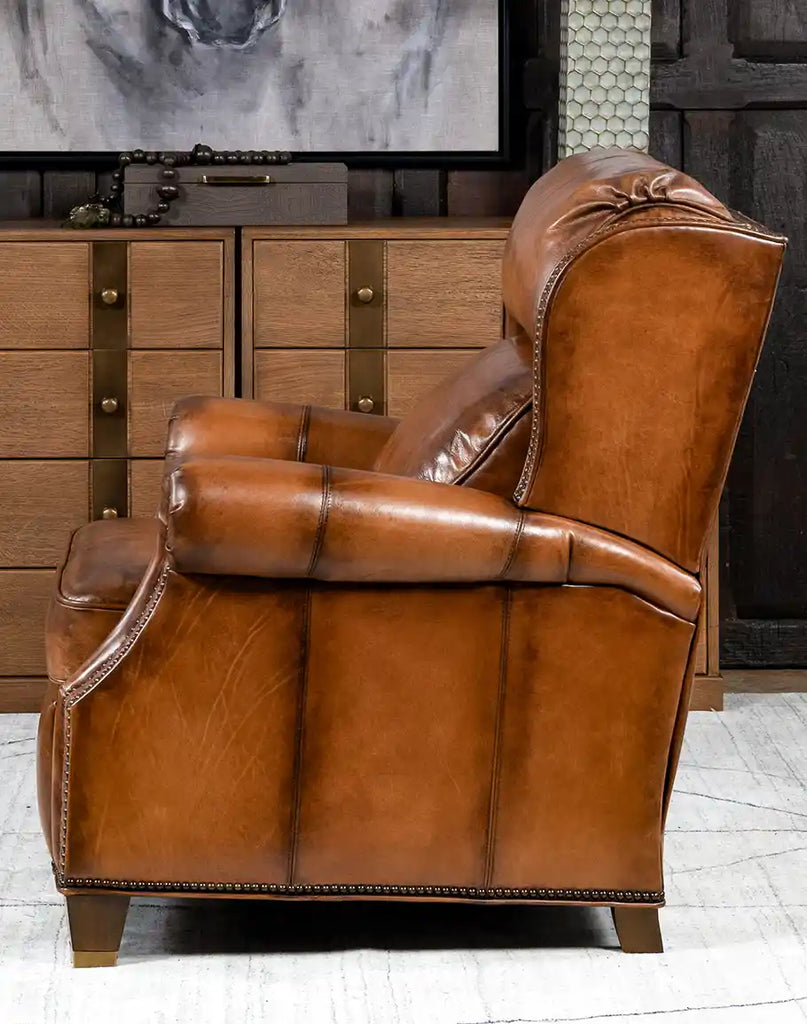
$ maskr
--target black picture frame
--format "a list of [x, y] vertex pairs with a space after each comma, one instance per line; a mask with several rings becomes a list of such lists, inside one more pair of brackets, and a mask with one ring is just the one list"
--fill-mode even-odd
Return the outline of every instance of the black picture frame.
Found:
[[[341, 162], [352, 168], [386, 168], [485, 169], [502, 168], [512, 162], [512, 119], [513, 111], [512, 96], [515, 84], [515, 70], [511, 65], [510, 20], [508, 10], [508, 0], [498, 0], [498, 73], [499, 145], [495, 151], [378, 151], [292, 152], [294, 161], [311, 162]], [[13, 168], [20, 165], [33, 169], [71, 168], [79, 165], [83, 167], [92, 166], [102, 169], [116, 165], [119, 153], [111, 151], [8, 151], [0, 150], [0, 168]]]

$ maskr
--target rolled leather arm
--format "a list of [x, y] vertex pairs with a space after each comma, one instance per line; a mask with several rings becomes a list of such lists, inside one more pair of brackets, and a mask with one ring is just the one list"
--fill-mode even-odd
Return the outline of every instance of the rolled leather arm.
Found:
[[235, 459], [189, 460], [169, 476], [166, 549], [177, 572], [350, 582], [413, 583], [514, 582], [559, 584], [576, 583], [619, 585], [692, 621], [700, 605], [700, 585], [694, 577], [639, 545], [602, 531], [558, 517], [520, 510], [503, 498], [473, 489], [360, 471], [269, 460]]
[[192, 456], [236, 456], [331, 464], [354, 468], [371, 468], [377, 455], [399, 422], [393, 418], [312, 406], [193, 396], [176, 403], [169, 424], [166, 456], [168, 468], [172, 468]]

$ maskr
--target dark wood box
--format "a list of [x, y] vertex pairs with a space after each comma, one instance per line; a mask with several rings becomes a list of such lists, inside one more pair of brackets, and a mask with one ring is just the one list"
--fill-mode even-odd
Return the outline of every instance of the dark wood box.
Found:
[[309, 225], [347, 224], [348, 175], [346, 165], [338, 163], [293, 163], [284, 165], [251, 165], [239, 164], [178, 167], [176, 177], [170, 182], [162, 181], [160, 165], [137, 165], [126, 168], [124, 188], [124, 212], [128, 214], [146, 213], [154, 209], [160, 200], [157, 190], [161, 184], [177, 185], [180, 193], [161, 220], [167, 226]]

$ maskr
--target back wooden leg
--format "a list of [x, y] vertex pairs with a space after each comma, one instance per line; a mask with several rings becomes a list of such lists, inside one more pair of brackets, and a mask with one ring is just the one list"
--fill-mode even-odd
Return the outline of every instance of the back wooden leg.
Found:
[[622, 950], [627, 953], [663, 953], [663, 945], [657, 908], [633, 907], [611, 907], [614, 923]]
[[74, 967], [90, 967], [115, 966], [130, 900], [127, 896], [100, 894], [86, 895], [70, 895], [66, 897], [73, 952]]

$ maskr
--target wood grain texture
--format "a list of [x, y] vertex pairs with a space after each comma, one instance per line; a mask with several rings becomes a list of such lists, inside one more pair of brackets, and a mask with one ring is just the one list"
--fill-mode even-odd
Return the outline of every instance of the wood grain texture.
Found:
[[672, 60], [679, 56], [681, 51], [681, 0], [653, 0], [651, 18], [651, 34], [652, 54], [653, 60]]
[[707, 676], [701, 676], [694, 679], [690, 699], [690, 711], [722, 711], [724, 706], [724, 690], [722, 678], [715, 678]]
[[9, 242], [0, 233], [0, 348], [43, 349], [88, 348], [90, 306], [89, 291], [89, 246], [84, 243], [54, 243], [48, 244]]
[[160, 506], [162, 491], [162, 482], [164, 463], [162, 459], [131, 459], [129, 465], [130, 483], [129, 487], [130, 503], [130, 514], [133, 518], [154, 516]]
[[222, 395], [222, 353], [210, 351], [132, 351], [129, 355], [129, 454], [136, 457], [161, 457], [164, 453], [168, 420], [174, 405], [180, 398], [190, 395]]
[[445, 378], [457, 373], [467, 361], [475, 355], [477, 350], [469, 349], [452, 349], [439, 351], [388, 351], [387, 356], [387, 377], [386, 390], [388, 415], [398, 417], [406, 415], [423, 395], [430, 391]]
[[45, 616], [56, 573], [51, 570], [0, 570], [0, 675], [27, 676], [39, 676], [46, 673], [44, 644]]
[[344, 241], [311, 239], [303, 241], [255, 241], [252, 256], [252, 322], [255, 347], [280, 347], [310, 345], [320, 347], [344, 347], [346, 327], [345, 306], [346, 270], [346, 250]]
[[344, 352], [312, 351], [264, 351], [255, 352], [255, 397], [262, 400], [309, 404], [335, 408], [345, 408], [346, 394], [346, 356]]
[[223, 243], [216, 241], [168, 241], [164, 242], [131, 242], [129, 248], [129, 298], [131, 347], [138, 348], [220, 348], [223, 342], [224, 324], [224, 258]]
[[444, 212], [443, 203], [443, 172], [436, 169], [408, 168], [394, 171], [394, 188], [393, 209], [400, 217], [438, 217]]
[[96, 174], [90, 170], [46, 170], [42, 177], [42, 217], [64, 220], [74, 206], [85, 203], [96, 192]]
[[87, 352], [20, 352], [0, 351], [0, 458], [33, 458], [86, 457], [89, 453], [89, 357]]
[[730, 7], [730, 33], [736, 55], [758, 60], [799, 61], [807, 60], [807, 6], [802, 2], [784, 2], [780, 0], [732, 0]]
[[649, 150], [650, 154], [665, 163], [677, 168], [681, 167], [683, 162], [683, 116], [680, 111], [664, 110], [651, 110], [650, 117], [650, 143]]
[[42, 208], [42, 186], [40, 173], [35, 170], [0, 170], [0, 219], [17, 220], [40, 217]]
[[375, 219], [392, 216], [393, 196], [393, 171], [383, 169], [351, 169], [349, 173], [348, 202], [348, 216], [350, 221]]
[[511, 171], [449, 171], [447, 177], [447, 216], [477, 216], [512, 217], [517, 211], [532, 182], [525, 170]]
[[39, 711], [47, 686], [47, 678], [42, 676], [34, 677], [14, 677], [2, 676], [0, 680], [0, 714], [35, 713]]
[[503, 311], [501, 301], [501, 266], [504, 242], [476, 242], [472, 244], [456, 241], [405, 242], [392, 241], [387, 244], [387, 343], [389, 347], [460, 347], [485, 346], [496, 341], [503, 334]]
[[88, 492], [90, 464], [86, 461], [35, 461], [13, 460], [0, 463], [0, 567], [54, 567], [60, 564], [66, 550], [70, 533], [89, 520]]

